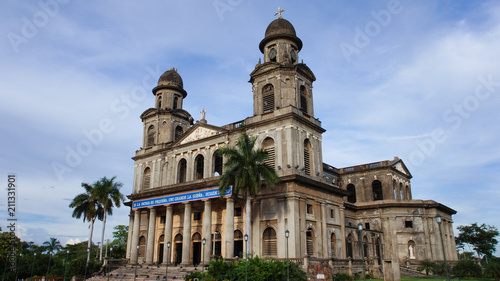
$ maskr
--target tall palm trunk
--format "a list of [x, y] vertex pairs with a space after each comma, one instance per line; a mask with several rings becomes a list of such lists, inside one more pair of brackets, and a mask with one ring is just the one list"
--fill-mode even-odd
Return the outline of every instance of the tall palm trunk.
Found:
[[89, 236], [87, 252], [87, 265], [90, 259], [90, 251], [92, 243], [93, 228], [94, 226], [95, 219], [92, 219], [89, 228], [90, 229]]
[[102, 236], [100, 250], [100, 260], [102, 260], [102, 255], [104, 243], [105, 228], [107, 215], [106, 216], [106, 211], [104, 214], [103, 223]]
[[247, 246], [247, 250], [246, 255], [248, 259], [249, 254], [251, 251], [251, 204], [251, 199], [250, 190], [251, 189], [247, 188], [246, 193], [246, 227], [245, 225], [246, 232], [248, 236]]

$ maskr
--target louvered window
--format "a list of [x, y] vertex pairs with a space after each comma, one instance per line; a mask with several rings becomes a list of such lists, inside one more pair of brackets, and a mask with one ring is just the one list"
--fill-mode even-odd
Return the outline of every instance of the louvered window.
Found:
[[275, 104], [274, 99], [274, 89], [273, 85], [269, 84], [265, 86], [264, 87], [262, 91], [263, 103], [263, 112], [265, 113], [273, 111], [274, 109]]
[[275, 167], [275, 151], [274, 140], [271, 138], [266, 138], [263, 142], [263, 144], [262, 145], [264, 150], [268, 152], [269, 157], [264, 163], [268, 165], [273, 168]]
[[146, 147], [152, 146], [154, 145], [155, 137], [155, 130], [154, 126], [150, 126], [148, 129], [147, 134], [147, 143]]
[[304, 170], [306, 174], [307, 175], [311, 175], [311, 149], [310, 142], [307, 140], [305, 140], [304, 145]]
[[308, 229], [306, 233], [306, 237], [307, 255], [309, 256], [313, 256], [314, 252], [313, 234], [312, 229]]
[[276, 257], [277, 255], [277, 243], [276, 234], [275, 230], [271, 228], [268, 228], [264, 231], [263, 236], [263, 250], [264, 256], [269, 257]]
[[149, 167], [144, 170], [143, 179], [143, 183], [142, 188], [145, 189], [150, 187], [151, 170]]

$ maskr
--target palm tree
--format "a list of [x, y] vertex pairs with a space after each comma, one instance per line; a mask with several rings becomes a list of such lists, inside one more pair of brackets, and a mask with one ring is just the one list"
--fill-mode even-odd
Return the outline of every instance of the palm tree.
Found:
[[49, 256], [49, 259], [47, 271], [47, 279], [49, 273], [51, 256], [61, 249], [62, 249], [62, 246], [60, 242], [56, 238], [52, 237], [51, 236], [49, 241], [46, 241], [42, 244], [45, 249], [45, 250]]
[[436, 264], [428, 259], [421, 261], [420, 266], [416, 269], [419, 271], [425, 271], [426, 273], [427, 278], [429, 277], [429, 273], [434, 271], [436, 267]]
[[104, 212], [101, 244], [100, 251], [100, 260], [102, 260], [102, 251], [104, 243], [104, 238], [106, 221], [107, 215], [113, 215], [113, 207], [120, 207], [123, 200], [124, 202], [125, 196], [120, 193], [120, 188], [124, 185], [120, 182], [114, 182], [116, 175], [110, 179], [104, 177], [95, 183], [97, 184], [94, 185], [93, 196], [98, 202], [101, 206]]
[[[260, 189], [263, 181], [268, 188], [274, 189], [275, 185], [279, 182], [279, 178], [274, 169], [274, 168], [263, 162], [269, 158], [268, 152], [262, 149], [254, 149], [257, 138], [255, 137], [250, 138], [247, 133], [243, 132], [236, 143], [236, 147], [225, 147], [218, 150], [219, 154], [227, 157], [227, 161], [224, 165], [225, 169], [219, 180], [219, 193], [223, 196], [231, 185], [233, 189], [233, 196], [242, 195], [246, 200], [246, 218], [245, 227], [248, 238], [247, 245], [251, 244], [251, 197], [256, 195]], [[250, 246], [249, 246], [247, 254], [252, 251]]]
[[86, 183], [82, 183], [82, 187], [85, 189], [85, 193], [82, 193], [76, 196], [70, 204], [69, 207], [74, 208], [72, 216], [73, 217], [78, 219], [82, 217], [84, 222], [86, 221], [90, 223], [89, 229], [89, 236], [87, 252], [87, 264], [90, 258], [90, 250], [92, 243], [92, 237], [94, 224], [96, 219], [102, 220], [104, 211], [99, 203], [93, 195], [93, 191], [94, 187], [97, 183], [97, 182], [92, 185]]

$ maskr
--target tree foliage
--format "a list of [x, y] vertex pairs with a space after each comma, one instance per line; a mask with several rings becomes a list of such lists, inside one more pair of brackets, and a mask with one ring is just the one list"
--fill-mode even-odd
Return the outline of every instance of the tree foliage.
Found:
[[460, 260], [459, 262], [455, 264], [454, 269], [457, 275], [457, 276], [464, 277], [468, 279], [472, 277], [477, 277], [481, 276], [482, 272], [482, 270], [481, 266], [474, 261], [472, 260]]
[[479, 225], [476, 223], [471, 224], [473, 225], [467, 226], [458, 226], [459, 234], [456, 238], [457, 247], [462, 248], [466, 245], [470, 245], [476, 253], [478, 258], [483, 258], [481, 257], [485, 255], [490, 257], [494, 251], [496, 246], [499, 242], [494, 238], [499, 235], [498, 229], [493, 226], [488, 225], [484, 224]]

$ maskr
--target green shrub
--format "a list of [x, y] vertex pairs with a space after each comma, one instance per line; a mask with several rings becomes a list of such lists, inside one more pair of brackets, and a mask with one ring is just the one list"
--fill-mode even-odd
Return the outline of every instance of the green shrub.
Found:
[[348, 275], [350, 274], [342, 273], [337, 273], [337, 274], [333, 276], [333, 280], [336, 281], [353, 281], [352, 276]]
[[457, 276], [464, 277], [468, 279], [471, 277], [478, 277], [482, 275], [482, 270], [481, 266], [476, 263], [472, 260], [460, 260], [454, 267], [455, 273], [456, 271]]

